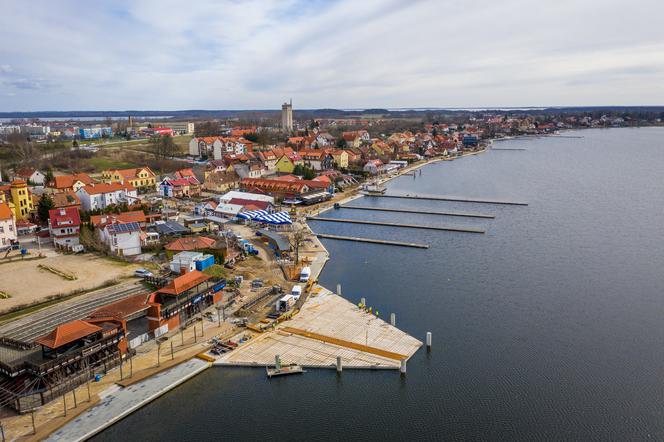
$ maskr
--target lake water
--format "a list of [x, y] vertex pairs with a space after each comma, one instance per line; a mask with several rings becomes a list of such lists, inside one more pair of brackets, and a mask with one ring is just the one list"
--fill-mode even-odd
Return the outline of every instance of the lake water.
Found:
[[528, 207], [392, 199], [364, 198], [350, 204], [433, 210], [461, 210], [495, 214], [494, 220], [452, 218], [430, 215], [338, 210], [324, 216], [439, 225], [468, 225], [487, 228], [484, 235], [319, 222], [312, 225], [315, 231], [431, 244], [426, 250], [324, 240], [332, 256], [320, 279], [330, 289], [340, 282], [345, 296], [356, 303], [362, 297], [385, 317], [396, 311], [398, 327], [423, 340], [427, 330], [433, 333], [433, 352], [419, 351], [410, 361], [405, 379], [393, 372], [313, 370], [301, 377], [267, 380], [262, 369], [212, 368], [95, 437], [96, 441], [266, 440], [664, 440], [664, 160], [664, 129], [658, 128], [591, 130], [569, 133], [583, 138], [527, 138], [496, 143], [495, 148], [522, 148], [526, 151], [496, 151], [425, 167], [421, 177], [402, 177], [390, 183], [389, 193], [447, 195], [527, 201]]

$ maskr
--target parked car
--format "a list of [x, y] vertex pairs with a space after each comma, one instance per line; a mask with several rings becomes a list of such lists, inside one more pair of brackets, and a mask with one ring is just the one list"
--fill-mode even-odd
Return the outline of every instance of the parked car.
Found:
[[138, 277], [144, 278], [153, 276], [153, 273], [145, 269], [141, 269], [143, 268], [135, 270], [134, 275]]

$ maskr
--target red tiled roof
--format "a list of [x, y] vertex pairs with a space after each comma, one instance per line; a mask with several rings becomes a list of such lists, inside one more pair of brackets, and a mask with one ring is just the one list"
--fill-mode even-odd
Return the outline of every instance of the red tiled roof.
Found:
[[171, 251], [189, 251], [210, 248], [217, 242], [213, 239], [201, 236], [191, 236], [177, 239], [166, 245], [164, 249]]
[[16, 175], [27, 179], [29, 178], [35, 173], [36, 169], [32, 168], [22, 168], [17, 171]]
[[135, 190], [134, 186], [128, 183], [124, 184], [117, 182], [108, 184], [104, 183], [89, 185], [84, 186], [82, 189], [89, 195], [93, 195], [105, 193], [109, 193], [118, 191], [123, 190], [130, 191]]
[[80, 339], [102, 330], [102, 328], [82, 320], [76, 320], [60, 325], [50, 333], [35, 340], [36, 343], [52, 349], [58, 348], [62, 346]]
[[[266, 201], [260, 201], [250, 200], [238, 198], [232, 198], [227, 204], [234, 204], [243, 206], [247, 210], [266, 210], [270, 205], [270, 203]], [[250, 209], [249, 207], [253, 207]]]
[[55, 228], [63, 227], [68, 226], [79, 226], [81, 222], [80, 219], [79, 211], [77, 207], [64, 207], [66, 208], [61, 208], [49, 210], [49, 218], [51, 226]]
[[259, 189], [263, 191], [293, 192], [301, 192], [302, 190], [307, 184], [306, 182], [301, 180], [297, 181], [282, 181], [274, 179], [264, 179], [244, 178], [240, 183], [243, 188]]
[[157, 291], [159, 293], [177, 295], [186, 291], [206, 281], [212, 277], [204, 274], [198, 270], [194, 270], [176, 278], [167, 285]]
[[94, 183], [94, 180], [88, 175], [84, 173], [77, 173], [79, 174], [68, 175], [54, 176], [54, 187], [57, 189], [66, 189], [72, 187], [76, 181], [80, 181], [87, 185]]
[[143, 293], [128, 297], [102, 307], [93, 312], [89, 317], [110, 316], [118, 316], [125, 318], [148, 308], [147, 299], [147, 293]]
[[147, 166], [146, 167], [123, 169], [110, 170], [106, 172], [114, 174], [116, 173], [120, 175], [126, 179], [138, 179], [138, 173], [143, 170], [146, 170], [148, 173], [148, 175], [154, 177], [155, 175], [153, 171]]

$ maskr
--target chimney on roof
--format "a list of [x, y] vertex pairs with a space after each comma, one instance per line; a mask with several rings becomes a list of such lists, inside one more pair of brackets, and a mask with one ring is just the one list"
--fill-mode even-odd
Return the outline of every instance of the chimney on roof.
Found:
[[66, 215], [66, 212], [64, 208], [61, 208], [59, 212], [59, 215], [62, 216]]

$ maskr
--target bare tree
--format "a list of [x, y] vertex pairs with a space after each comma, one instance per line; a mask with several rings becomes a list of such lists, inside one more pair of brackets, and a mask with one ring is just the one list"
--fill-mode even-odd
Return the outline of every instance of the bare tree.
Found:
[[299, 225], [296, 228], [295, 225], [293, 230], [289, 236], [289, 240], [291, 247], [295, 252], [296, 258], [296, 264], [299, 263], [299, 253], [300, 249], [305, 241], [307, 237], [307, 231], [303, 226]]
[[10, 157], [18, 166], [22, 166], [38, 162], [40, 157], [40, 153], [33, 143], [24, 136], [14, 132], [7, 137], [7, 141], [9, 145], [9, 149]]

